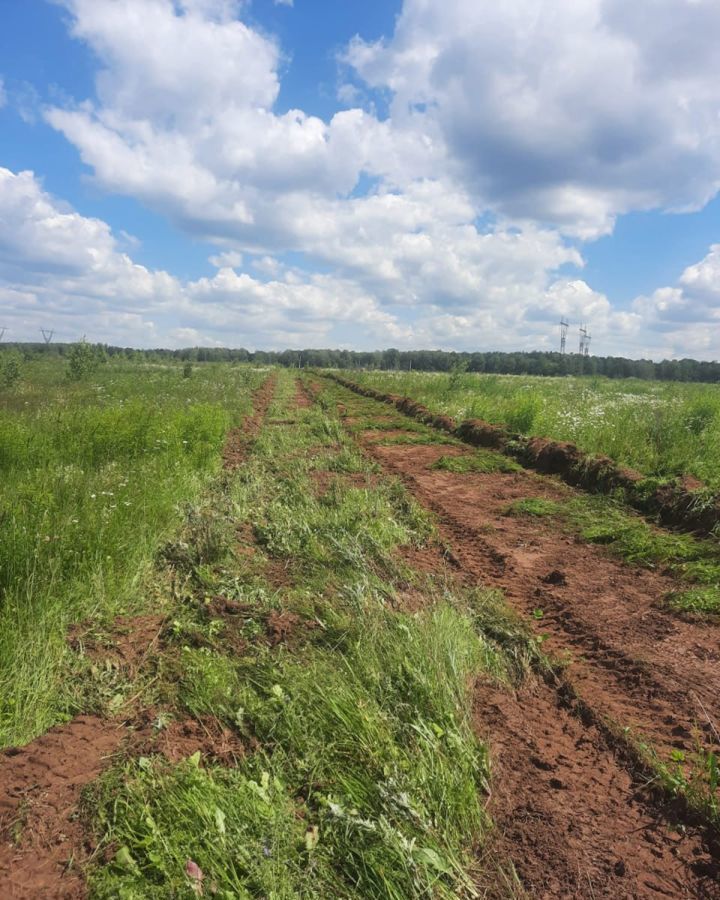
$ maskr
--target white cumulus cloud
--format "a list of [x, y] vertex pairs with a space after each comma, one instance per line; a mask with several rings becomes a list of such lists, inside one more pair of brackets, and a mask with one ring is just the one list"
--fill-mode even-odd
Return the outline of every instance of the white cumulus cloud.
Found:
[[[117, 296], [111, 315], [119, 314], [122, 285], [130, 284], [126, 313], [144, 297], [157, 335], [205, 334], [210, 341], [237, 333], [274, 344], [333, 340], [346, 328], [347, 342], [431, 346], [553, 346], [558, 315], [591, 319], [597, 351], [628, 352], [639, 346], [656, 354], [685, 343], [668, 341], [669, 309], [715, 323], [708, 292], [688, 269], [676, 285], [620, 311], [581, 278], [582, 254], [568, 238], [588, 240], [611, 231], [615, 217], [633, 209], [698, 209], [720, 187], [720, 44], [720, 7], [712, 0], [552, 0], [541, 4], [528, 0], [405, 0], [393, 33], [375, 44], [356, 38], [343, 54], [346, 79], [339, 92], [348, 106], [326, 120], [299, 110], [277, 111], [284, 54], [276, 40], [246, 22], [247, 4], [227, 0], [55, 0], [68, 10], [71, 33], [92, 50], [98, 62], [94, 95], [45, 109], [45, 119], [75, 145], [99, 187], [136, 198], [211, 247], [214, 276], [189, 283], [133, 264], [105, 224], [84, 217], [46, 196], [31, 175], [5, 192], [12, 223], [33, 206], [22, 191], [52, 211], [29, 220], [38, 239], [34, 249], [7, 229], [0, 258], [9, 290], [28, 292], [21, 268], [27, 266], [39, 296]], [[376, 90], [388, 101], [388, 116], [375, 113]], [[720, 354], [711, 328], [702, 352]], [[54, 289], [41, 273], [47, 269], [62, 274]], [[303, 270], [284, 261], [286, 253], [303, 260]]]
[[368, 84], [392, 91], [392, 117], [400, 123], [415, 108], [439, 127], [455, 164], [480, 201], [512, 217], [548, 220], [575, 234], [590, 236], [611, 230], [614, 215], [634, 209], [700, 207], [717, 192], [720, 182], [720, 82], [715, 75], [720, 67], [720, 6], [713, 0], [561, 0], [538, 4], [535, 0], [442, 0], [406, 0], [393, 37], [370, 44], [358, 38], [351, 45], [345, 58]]
[[323, 342], [337, 325], [350, 321], [367, 341], [401, 332], [393, 316], [380, 308], [375, 299], [351, 282], [325, 275], [288, 274], [284, 277], [262, 282], [226, 265], [235, 260], [232, 253], [221, 254], [222, 267], [213, 277], [184, 282], [165, 272], [154, 271], [137, 264], [125, 253], [105, 221], [85, 217], [48, 194], [31, 172], [16, 173], [0, 167], [0, 296], [9, 339], [36, 340], [41, 327], [54, 328], [59, 340], [74, 340], [86, 333], [90, 339], [149, 346], [182, 344], [189, 334], [196, 335], [192, 342], [274, 347]]

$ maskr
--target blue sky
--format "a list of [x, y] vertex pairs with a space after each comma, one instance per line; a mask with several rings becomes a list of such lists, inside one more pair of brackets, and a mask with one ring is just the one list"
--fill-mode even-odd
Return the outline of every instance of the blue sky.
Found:
[[90, 339], [141, 346], [225, 345], [553, 349], [560, 316], [591, 325], [595, 353], [658, 357], [720, 358], [720, 100], [720, 9], [708, 0], [640, 0], [630, 8], [618, 0], [553, 0], [540, 8], [525, 0], [405, 0], [357, 3], [256, 0], [0, 0], [0, 318], [9, 339], [34, 340], [40, 327], [54, 327], [66, 341], [86, 333]]

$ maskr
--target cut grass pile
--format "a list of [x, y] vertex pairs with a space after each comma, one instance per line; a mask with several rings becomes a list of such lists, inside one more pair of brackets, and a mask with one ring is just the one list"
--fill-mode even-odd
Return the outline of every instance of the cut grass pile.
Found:
[[692, 474], [714, 488], [720, 487], [720, 391], [713, 385], [650, 382], [637, 379], [613, 380], [590, 376], [556, 378], [471, 374], [352, 372], [353, 380], [382, 391], [411, 397], [436, 413], [450, 416], [458, 420], [479, 418], [524, 434], [574, 442], [587, 453], [606, 455], [647, 475], [664, 478], [685, 474]]
[[[319, 466], [336, 473], [372, 471], [333, 419], [317, 407], [287, 414], [295, 390], [290, 374], [281, 373], [276, 400], [247, 464], [223, 482], [221, 495], [208, 498], [218, 535], [212, 556], [189, 552], [202, 514], [188, 523], [188, 534], [165, 553], [179, 589], [156, 698], [174, 714], [218, 718], [244, 741], [249, 753], [230, 769], [198, 755], [173, 766], [160, 756], [127, 761], [111, 770], [92, 791], [93, 823], [112, 861], [95, 869], [91, 882], [95, 897], [191, 897], [194, 888], [222, 897], [327, 897], [402, 898], [474, 896], [474, 851], [488, 827], [483, 801], [489, 772], [486, 748], [475, 738], [471, 725], [471, 690], [476, 675], [517, 683], [530, 664], [537, 645], [506, 611], [499, 596], [478, 590], [466, 595], [431, 579], [428, 607], [413, 615], [393, 609], [394, 592], [412, 575], [396, 556], [398, 546], [424, 543], [433, 537], [433, 524], [396, 481], [376, 478], [366, 489], [342, 483], [318, 498], [310, 475]], [[268, 640], [268, 625], [281, 615], [291, 627], [281, 640]], [[233, 614], [219, 615], [218, 601]]]
[[671, 608], [681, 611], [715, 615], [720, 615], [720, 550], [715, 541], [699, 539], [690, 535], [655, 529], [642, 518], [629, 512], [611, 498], [600, 496], [570, 497], [561, 503], [540, 498], [529, 498], [516, 501], [507, 510], [507, 514], [537, 517], [556, 517], [591, 543], [602, 544], [629, 562], [648, 567], [659, 567], [670, 571], [688, 584], [688, 588], [671, 594], [664, 599]]
[[52, 381], [46, 362], [37, 373], [42, 390], [32, 380], [32, 368], [23, 380], [3, 394], [0, 409], [0, 528], [0, 746], [26, 742], [72, 711], [64, 698], [68, 660], [67, 627], [87, 617], [109, 617], [133, 607], [133, 594], [161, 539], [180, 521], [178, 503], [195, 498], [217, 467], [227, 428], [251, 409], [251, 391], [267, 374], [245, 368], [209, 367], [183, 379], [179, 368], [110, 364], [82, 384], [67, 383], [58, 360]]

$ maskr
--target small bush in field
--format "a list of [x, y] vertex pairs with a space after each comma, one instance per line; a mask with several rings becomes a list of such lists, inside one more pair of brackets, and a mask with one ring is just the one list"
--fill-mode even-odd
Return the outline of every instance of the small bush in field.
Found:
[[15, 354], [11, 354], [4, 359], [0, 360], [0, 387], [12, 387], [21, 377], [22, 372], [19, 357]]
[[85, 339], [72, 346], [68, 355], [69, 377], [72, 380], [78, 381], [94, 373], [102, 363], [106, 361], [105, 353], [102, 347], [89, 344]]

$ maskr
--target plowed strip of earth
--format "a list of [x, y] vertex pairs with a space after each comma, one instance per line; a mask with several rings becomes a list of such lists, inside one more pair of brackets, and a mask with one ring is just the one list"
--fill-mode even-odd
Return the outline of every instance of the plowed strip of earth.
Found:
[[277, 376], [273, 372], [253, 394], [253, 414], [246, 419], [242, 426], [230, 430], [223, 451], [223, 461], [225, 469], [232, 469], [242, 464], [246, 457], [249, 448], [256, 437], [266, 417], [268, 408], [273, 399], [277, 382]]
[[[428, 469], [442, 455], [472, 453], [464, 448], [420, 443], [386, 444], [370, 422], [361, 443], [385, 471], [399, 476], [421, 503], [436, 513], [441, 533], [466, 580], [502, 589], [511, 605], [547, 639], [547, 648], [570, 659], [568, 678], [598, 723], [608, 722], [634, 730], [667, 757], [674, 748], [692, 753], [697, 733], [707, 747], [717, 746], [716, 724], [720, 719], [719, 628], [686, 622], [660, 609], [656, 601], [673, 586], [663, 575], [630, 567], [610, 557], [603, 548], [579, 542], [545, 520], [509, 517], [503, 512], [517, 498], [540, 497], [562, 501], [572, 490], [554, 480], [524, 473], [467, 474]], [[720, 897], [718, 859], [704, 841], [709, 839], [686, 826], [670, 827], [674, 810], [660, 806], [611, 746], [608, 729], [582, 723], [550, 686], [538, 683], [514, 696], [480, 686], [476, 706], [477, 724], [494, 749], [497, 784], [491, 807], [501, 833], [499, 844], [513, 862], [531, 897]], [[340, 390], [343, 414], [356, 417], [360, 408], [350, 391]], [[363, 415], [373, 407], [362, 400]]]
[[[75, 900], [86, 896], [81, 867], [91, 853], [76, 815], [82, 791], [108, 766], [112, 757], [128, 744], [145, 744], [150, 737], [149, 728], [130, 729], [127, 722], [106, 720], [96, 716], [78, 716], [70, 722], [54, 728], [24, 747], [0, 750], [0, 899], [7, 900]], [[258, 433], [273, 397], [276, 379], [272, 375], [254, 395], [254, 411], [241, 428], [230, 431], [223, 457], [225, 467], [234, 467], [244, 460], [249, 444]], [[149, 616], [117, 620], [123, 635], [119, 638], [116, 654], [120, 660], [137, 665], [153, 650], [157, 640], [157, 619], [148, 630]], [[163, 742], [152, 741], [172, 759], [174, 743], [187, 743], [187, 735], [181, 735], [173, 742], [163, 735]]]
[[305, 387], [303, 381], [298, 377], [295, 382], [295, 396], [294, 401], [296, 406], [301, 409], [308, 408], [312, 405], [312, 399]]

